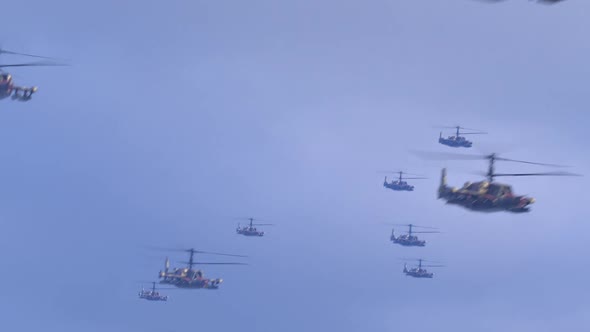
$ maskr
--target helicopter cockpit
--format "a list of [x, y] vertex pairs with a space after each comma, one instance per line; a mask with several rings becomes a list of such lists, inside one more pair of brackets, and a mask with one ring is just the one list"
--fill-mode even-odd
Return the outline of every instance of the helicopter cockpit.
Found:
[[503, 196], [509, 196], [513, 195], [512, 190], [510, 186], [496, 183], [491, 183], [488, 188], [487, 193], [494, 196], [498, 197]]

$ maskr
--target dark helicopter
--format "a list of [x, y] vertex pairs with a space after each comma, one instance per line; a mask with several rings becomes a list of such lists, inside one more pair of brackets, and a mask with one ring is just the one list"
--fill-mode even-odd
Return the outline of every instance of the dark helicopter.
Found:
[[247, 218], [248, 221], [249, 219], [249, 225], [243, 226], [238, 225], [236, 229], [236, 233], [241, 235], [248, 236], [257, 236], [261, 237], [264, 236], [264, 231], [259, 230], [255, 227], [253, 226], [271, 226], [274, 224], [255, 224], [252, 222], [256, 219], [252, 218]]
[[169, 284], [179, 288], [192, 289], [218, 289], [223, 280], [221, 279], [209, 279], [204, 277], [204, 271], [192, 269], [196, 265], [248, 265], [244, 263], [228, 262], [215, 263], [207, 262], [194, 262], [194, 254], [205, 254], [236, 257], [248, 257], [241, 255], [226, 254], [211, 252], [200, 251], [190, 248], [192, 249], [180, 250], [174, 250], [177, 251], [189, 252], [189, 261], [184, 263], [188, 266], [185, 268], [175, 268], [170, 272], [170, 262], [168, 258], [166, 258], [164, 271], [159, 271], [160, 284]]
[[437, 228], [421, 226], [410, 224], [394, 224], [400, 226], [408, 226], [409, 230], [407, 234], [404, 234], [397, 237], [394, 234], [394, 229], [392, 229], [390, 239], [394, 244], [398, 244], [404, 246], [410, 246], [423, 247], [427, 244], [425, 240], [421, 240], [416, 236], [412, 234], [421, 233], [441, 233], [438, 231], [413, 231], [413, 228], [417, 228], [430, 229], [436, 230]]
[[[65, 66], [62, 64], [44, 61], [46, 62], [21, 63], [15, 64], [0, 64], [0, 99], [4, 99], [10, 97], [14, 100], [27, 101], [31, 99], [33, 94], [39, 89], [36, 87], [29, 87], [17, 86], [13, 81], [12, 75], [6, 72], [2, 71], [2, 68], [13, 67], [28, 67], [51, 66]], [[3, 54], [17, 55], [51, 60], [55, 60], [51, 58], [29, 54], [14, 52], [0, 49], [0, 55]]]
[[451, 187], [447, 186], [446, 173], [446, 168], [442, 168], [441, 181], [438, 190], [438, 198], [443, 199], [449, 204], [453, 204], [461, 206], [472, 211], [487, 212], [508, 211], [506, 212], [520, 213], [529, 212], [530, 206], [534, 202], [534, 198], [514, 194], [510, 185], [493, 182], [496, 177], [546, 176], [580, 176], [577, 174], [562, 172], [530, 173], [507, 173], [503, 174], [495, 173], [494, 165], [496, 161], [505, 161], [536, 165], [558, 167], [565, 167], [558, 165], [546, 164], [517, 160], [498, 157], [496, 154], [482, 155], [442, 154], [435, 154], [445, 159], [480, 160], [489, 160], [488, 172], [483, 174], [487, 180], [472, 183], [467, 181], [461, 188]]
[[[439, 143], [450, 147], [463, 147], [468, 148], [472, 147], [473, 143], [461, 135], [487, 134], [486, 132], [478, 131], [474, 129], [465, 128], [460, 126], [453, 127], [439, 127], [444, 128], [456, 129], [456, 132], [455, 136], [449, 136], [445, 139], [442, 135], [442, 132], [440, 132], [439, 137]], [[475, 131], [477, 132], [460, 132], [461, 129]]]
[[144, 299], [150, 301], [166, 301], [168, 300], [168, 296], [163, 295], [156, 291], [156, 282], [152, 282], [152, 288], [151, 290], [142, 288], [142, 290], [138, 293], [140, 299]]
[[404, 263], [404, 267], [403, 272], [406, 276], [410, 276], [416, 278], [431, 278], [435, 277], [433, 272], [428, 272], [428, 270], [423, 268], [424, 267], [444, 267], [444, 265], [423, 265], [422, 262], [430, 262], [435, 263], [437, 262], [428, 261], [421, 259], [417, 259], [418, 263], [418, 265], [419, 266], [408, 269], [407, 264], [408, 263]]
[[[384, 172], [386, 173], [390, 173], [399, 174], [399, 176], [398, 180], [393, 180], [389, 182], [387, 180], [387, 175], [385, 178], [383, 185], [386, 188], [396, 191], [414, 191], [414, 186], [409, 184], [405, 181], [403, 181], [403, 174], [406, 174], [416, 176], [412, 174], [403, 172], [401, 171], [397, 171], [399, 172]], [[407, 177], [404, 179], [426, 179], [428, 178], [418, 176], [419, 177]]]

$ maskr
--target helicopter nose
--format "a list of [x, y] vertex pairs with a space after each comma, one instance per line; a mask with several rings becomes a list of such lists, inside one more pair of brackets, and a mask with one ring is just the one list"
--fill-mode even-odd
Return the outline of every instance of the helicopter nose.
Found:
[[531, 197], [530, 199], [529, 197], [529, 204], [533, 204], [535, 201], [535, 199]]

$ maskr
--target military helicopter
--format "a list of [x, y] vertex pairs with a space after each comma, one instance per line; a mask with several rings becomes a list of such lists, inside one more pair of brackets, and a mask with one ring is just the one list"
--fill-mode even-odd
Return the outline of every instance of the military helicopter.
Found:
[[[456, 133], [455, 136], [449, 136], [445, 139], [442, 135], [442, 132], [440, 132], [439, 137], [439, 143], [450, 147], [463, 147], [468, 148], [472, 147], [473, 143], [460, 135], [470, 135], [483, 134], [487, 134], [486, 132], [478, 131], [474, 129], [465, 128], [460, 126], [453, 127], [439, 127], [442, 128], [449, 128], [456, 129]], [[469, 130], [474, 131], [478, 132], [460, 132], [461, 129]]]
[[[8, 97], [12, 97], [12, 100], [27, 101], [31, 99], [33, 94], [39, 89], [36, 87], [24, 87], [15, 85], [13, 81], [12, 75], [2, 70], [2, 68], [12, 67], [55, 66], [65, 66], [62, 64], [44, 61], [46, 62], [21, 63], [15, 64], [0, 64], [0, 99], [4, 99]], [[52, 58], [29, 54], [9, 51], [0, 49], [0, 55], [3, 54], [17, 55], [52, 60]]]
[[[384, 172], [386, 173], [390, 173], [399, 174], [399, 176], [398, 180], [393, 180], [389, 182], [387, 180], [387, 176], [385, 176], [385, 179], [383, 185], [386, 188], [396, 191], [414, 191], [414, 187], [413, 185], [409, 185], [406, 181], [403, 181], [403, 174], [406, 174], [416, 176], [416, 175], [399, 171], [395, 172]], [[417, 176], [419, 177], [407, 177], [404, 179], [426, 179], [428, 178]]]
[[236, 229], [236, 233], [241, 235], [248, 236], [257, 236], [261, 237], [264, 236], [264, 231], [259, 230], [255, 227], [253, 226], [271, 226], [274, 224], [255, 224], [252, 222], [256, 219], [252, 218], [248, 218], [247, 220], [249, 220], [249, 225], [243, 226], [238, 225]]
[[483, 173], [487, 180], [472, 183], [467, 181], [462, 188], [451, 187], [447, 186], [446, 173], [446, 168], [442, 168], [441, 181], [438, 190], [438, 198], [446, 201], [446, 203], [458, 205], [473, 211], [484, 212], [491, 212], [504, 211], [516, 213], [530, 212], [530, 205], [535, 201], [533, 198], [514, 194], [512, 190], [511, 186], [494, 182], [495, 177], [546, 176], [579, 176], [581, 175], [565, 172], [525, 173], [511, 173], [501, 174], [495, 173], [494, 167], [496, 161], [504, 161], [536, 165], [558, 167], [566, 167], [558, 165], [538, 163], [504, 158], [499, 157], [494, 153], [487, 155], [437, 154], [447, 159], [480, 160], [488, 160], [489, 164], [487, 173]]
[[185, 268], [175, 268], [170, 272], [170, 262], [168, 258], [166, 258], [164, 271], [159, 271], [160, 284], [169, 284], [179, 288], [192, 289], [218, 289], [223, 280], [221, 279], [209, 279], [204, 277], [204, 271], [192, 269], [196, 265], [248, 265], [244, 263], [228, 262], [215, 263], [207, 262], [195, 262], [194, 257], [195, 254], [205, 254], [236, 257], [248, 257], [241, 255], [226, 254], [211, 252], [201, 251], [190, 248], [192, 249], [178, 250], [173, 251], [183, 251], [189, 253], [189, 261], [185, 262], [188, 266]]
[[425, 269], [422, 267], [444, 267], [444, 265], [423, 265], [422, 262], [427, 262], [438, 263], [436, 262], [428, 261], [421, 259], [417, 259], [418, 263], [418, 265], [419, 266], [408, 269], [407, 264], [408, 263], [404, 263], [404, 267], [403, 272], [406, 276], [410, 276], [416, 278], [433, 278], [435, 273], [429, 272]]
[[431, 227], [419, 226], [411, 224], [393, 224], [399, 226], [408, 226], [409, 228], [408, 234], [404, 234], [396, 237], [394, 233], [394, 229], [392, 229], [390, 239], [394, 244], [398, 244], [404, 246], [409, 246], [424, 247], [427, 241], [418, 239], [418, 237], [412, 234], [421, 233], [441, 233], [438, 231], [413, 231], [413, 228], [417, 228], [430, 229], [437, 230], [437, 228]]
[[144, 299], [150, 301], [166, 301], [168, 300], [168, 296], [162, 295], [158, 292], [156, 290], [156, 282], [152, 282], [152, 288], [151, 290], [147, 290], [143, 288], [142, 289], [138, 294], [140, 299]]

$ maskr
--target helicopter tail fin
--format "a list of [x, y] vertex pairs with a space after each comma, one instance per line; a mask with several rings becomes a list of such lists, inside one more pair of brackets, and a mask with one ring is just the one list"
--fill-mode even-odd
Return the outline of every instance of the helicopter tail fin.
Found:
[[170, 261], [168, 257], [166, 257], [165, 264], [164, 274], [167, 275], [169, 271], [170, 265]]
[[439, 198], [440, 198], [443, 192], [446, 191], [447, 187], [446, 168], [443, 168], [441, 172], [441, 178], [438, 193]]

